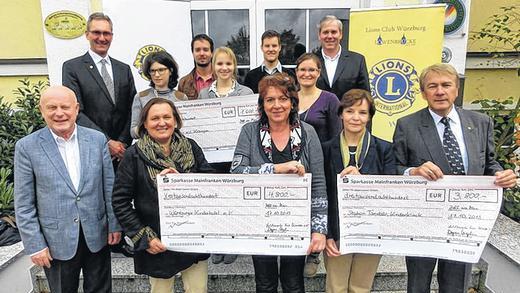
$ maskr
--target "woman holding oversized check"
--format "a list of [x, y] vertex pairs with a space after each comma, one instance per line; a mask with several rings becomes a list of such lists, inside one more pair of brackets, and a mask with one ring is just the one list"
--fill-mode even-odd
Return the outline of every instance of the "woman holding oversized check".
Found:
[[325, 172], [327, 185], [329, 210], [328, 215], [329, 228], [327, 237], [325, 265], [327, 271], [326, 284], [327, 293], [363, 292], [370, 293], [373, 281], [381, 255], [359, 254], [353, 254], [341, 255], [337, 243], [339, 239], [339, 219], [337, 185], [337, 173], [342, 176], [349, 175], [366, 174], [379, 175], [383, 174], [390, 175], [396, 174], [395, 159], [391, 144], [374, 136], [367, 130], [366, 126], [375, 113], [375, 109], [371, 95], [367, 90], [353, 89], [344, 94], [338, 110], [338, 114], [342, 120], [343, 131], [333, 139], [323, 144], [324, 161], [328, 163]]
[[[274, 174], [297, 174], [302, 175], [307, 172], [312, 173], [311, 196], [311, 242], [308, 249], [308, 253], [322, 251], [325, 247], [327, 224], [327, 205], [322, 153], [319, 139], [314, 129], [308, 124], [299, 120], [298, 113], [298, 98], [294, 80], [284, 73], [264, 77], [259, 84], [259, 92], [258, 105], [260, 116], [259, 120], [244, 125], [239, 136], [231, 168], [233, 173]], [[277, 292], [279, 278], [284, 292], [305, 292], [303, 272], [305, 256], [280, 256], [280, 265], [278, 265], [278, 256], [252, 256], [255, 270], [256, 292]]]
[[180, 131], [182, 120], [172, 101], [161, 98], [153, 98], [144, 106], [139, 123], [139, 141], [128, 148], [123, 159], [120, 164], [115, 181], [112, 201], [115, 214], [123, 228], [134, 244], [134, 269], [137, 274], [144, 274], [150, 276], [151, 292], [172, 292], [175, 274], [181, 271], [185, 292], [207, 292], [207, 254], [186, 253], [167, 251], [160, 239], [160, 226], [156, 175], [161, 174], [172, 173], [186, 173], [190, 172], [205, 173], [214, 172], [207, 162], [201, 149], [193, 140], [185, 137]]

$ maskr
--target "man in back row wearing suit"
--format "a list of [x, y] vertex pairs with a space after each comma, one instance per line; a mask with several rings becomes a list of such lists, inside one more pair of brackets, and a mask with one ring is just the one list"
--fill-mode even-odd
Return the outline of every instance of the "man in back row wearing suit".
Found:
[[318, 35], [321, 45], [321, 49], [317, 54], [320, 58], [323, 68], [317, 82], [317, 87], [327, 91], [332, 92], [340, 99], [349, 89], [362, 89], [370, 91], [368, 73], [364, 56], [358, 53], [347, 50], [341, 47], [340, 43], [343, 36], [343, 24], [336, 16], [329, 15], [320, 20], [318, 27]]
[[62, 73], [62, 84], [74, 91], [80, 106], [77, 124], [100, 131], [107, 137], [110, 154], [116, 162], [122, 159], [126, 147], [131, 143], [130, 129], [131, 107], [136, 91], [132, 74], [128, 65], [108, 56], [108, 52], [113, 37], [112, 22], [107, 15], [98, 12], [90, 15], [87, 24], [86, 38], [90, 44], [90, 49], [86, 54], [67, 61], [63, 64]]
[[[495, 176], [495, 185], [505, 188], [515, 186], [517, 178], [515, 173], [511, 170], [504, 170], [495, 159], [495, 152], [493, 134], [493, 122], [491, 118], [483, 114], [454, 107], [454, 102], [457, 96], [459, 87], [459, 79], [456, 71], [450, 64], [435, 64], [426, 68], [420, 75], [420, 87], [423, 98], [427, 101], [428, 107], [398, 120], [393, 138], [398, 174], [418, 176], [422, 176], [429, 180], [436, 180], [446, 175], [482, 175]], [[472, 264], [448, 260], [422, 257], [406, 257], [406, 262], [408, 274], [408, 284], [407, 293], [429, 293], [432, 273], [438, 261], [438, 274], [439, 292], [446, 293], [460, 293], [467, 292]]]
[[111, 292], [111, 272], [110, 251], [107, 244], [114, 245], [121, 240], [121, 228], [114, 215], [111, 200], [114, 174], [106, 139], [101, 132], [75, 125], [79, 107], [73, 91], [63, 86], [52, 86], [42, 93], [39, 107], [47, 126], [19, 140], [15, 147], [14, 169], [15, 209], [18, 226], [26, 253], [30, 255], [33, 263], [44, 268], [52, 293], [77, 292], [81, 269], [84, 278], [83, 287], [85, 292]]

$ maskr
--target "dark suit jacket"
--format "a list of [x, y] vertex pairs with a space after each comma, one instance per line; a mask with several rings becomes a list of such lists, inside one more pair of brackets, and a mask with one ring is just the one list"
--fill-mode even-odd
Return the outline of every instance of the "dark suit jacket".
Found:
[[[332, 238], [337, 241], [339, 238], [339, 216], [338, 205], [337, 182], [337, 176], [344, 168], [340, 147], [340, 136], [343, 134], [341, 133], [332, 139], [326, 142], [322, 145], [323, 149], [325, 166], [325, 172], [328, 200], [328, 233], [327, 238]], [[369, 148], [363, 164], [359, 170], [361, 174], [370, 175], [396, 175], [395, 162], [395, 158], [391, 143], [373, 136], [371, 136]]]
[[62, 83], [74, 91], [80, 106], [80, 112], [77, 119], [78, 124], [86, 127], [95, 129], [104, 133], [107, 138], [120, 141], [129, 145], [131, 144], [130, 129], [131, 107], [136, 91], [132, 74], [129, 66], [113, 58], [110, 58], [112, 65], [116, 103], [114, 104], [98, 70], [88, 52], [86, 54], [67, 61], [63, 64], [62, 73]]
[[[417, 112], [399, 119], [397, 123], [393, 139], [398, 173], [403, 174], [406, 169], [410, 167], [417, 167], [428, 161], [430, 161], [437, 165], [445, 175], [453, 174], [445, 154], [433, 119], [427, 107]], [[468, 156], [468, 170], [466, 170], [466, 175], [493, 175], [502, 168], [495, 159], [495, 152], [493, 134], [493, 123], [490, 117], [480, 113], [456, 108], [461, 120], [463, 135]]]
[[[244, 81], [244, 85], [252, 89], [254, 93], [258, 93], [258, 85], [261, 79], [269, 74], [263, 70], [262, 71], [262, 66], [260, 66], [248, 72], [246, 76]], [[294, 70], [282, 66], [282, 72], [286, 73], [294, 79], [295, 83], [297, 83], [296, 77], [294, 71]]]
[[342, 49], [334, 76], [332, 85], [329, 84], [329, 78], [326, 71], [324, 59], [321, 52], [321, 47], [317, 53], [322, 63], [322, 67], [320, 76], [317, 81], [317, 87], [323, 90], [333, 92], [341, 100], [344, 93], [351, 89], [363, 89], [370, 91], [368, 74], [364, 56], [358, 53]]

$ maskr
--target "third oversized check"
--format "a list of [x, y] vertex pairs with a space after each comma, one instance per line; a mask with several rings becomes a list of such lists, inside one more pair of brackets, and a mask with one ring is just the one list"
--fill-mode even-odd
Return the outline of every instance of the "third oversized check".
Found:
[[421, 177], [397, 176], [360, 176], [338, 177], [338, 194], [340, 233], [340, 250], [342, 254], [355, 252], [364, 253], [405, 255], [441, 258], [474, 263], [478, 262], [497, 217], [502, 200], [502, 188], [494, 186], [495, 177], [485, 176], [447, 176], [437, 181], [429, 181]]
[[296, 175], [208, 174], [172, 174], [165, 176], [159, 175], [157, 179], [158, 185], [159, 207], [161, 231], [161, 240], [169, 250], [189, 252], [247, 254], [286, 255], [304, 255], [310, 243], [310, 219], [311, 173], [301, 177]]

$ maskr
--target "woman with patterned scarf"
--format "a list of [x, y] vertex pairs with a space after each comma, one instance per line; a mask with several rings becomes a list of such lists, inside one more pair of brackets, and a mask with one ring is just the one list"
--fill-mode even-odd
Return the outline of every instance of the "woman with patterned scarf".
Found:
[[323, 144], [324, 159], [328, 164], [325, 168], [328, 196], [329, 209], [328, 216], [328, 230], [325, 260], [325, 265], [327, 273], [326, 280], [326, 293], [367, 293], [371, 291], [372, 284], [381, 255], [362, 254], [358, 253], [341, 255], [339, 251], [339, 219], [337, 185], [337, 173], [342, 176], [362, 174], [381, 175], [396, 175], [396, 168], [395, 159], [391, 143], [384, 141], [370, 134], [366, 126], [375, 113], [375, 108], [372, 97], [368, 91], [360, 89], [353, 89], [348, 91], [343, 96], [338, 111], [338, 115], [342, 119], [343, 131], [334, 138]]
[[153, 98], [144, 107], [141, 113], [139, 125], [139, 139], [137, 143], [128, 148], [120, 164], [115, 181], [112, 201], [115, 214], [123, 228], [134, 244], [134, 269], [136, 274], [144, 274], [150, 276], [151, 292], [172, 292], [175, 275], [180, 271], [183, 280], [185, 292], [207, 292], [207, 254], [186, 253], [167, 251], [160, 239], [160, 227], [156, 176], [160, 174], [175, 173], [208, 173], [214, 171], [207, 162], [201, 149], [193, 140], [185, 137], [180, 131], [182, 120], [172, 101], [161, 98]]
[[[325, 247], [327, 228], [327, 204], [322, 152], [319, 139], [314, 129], [308, 124], [299, 120], [298, 111], [298, 99], [297, 90], [291, 77], [284, 73], [264, 77], [259, 84], [258, 108], [260, 115], [259, 121], [251, 122], [243, 126], [237, 144], [231, 168], [233, 173], [270, 174], [297, 174], [312, 173], [311, 194], [311, 242], [308, 249], [308, 253], [322, 251]], [[303, 272], [305, 256], [280, 256], [280, 264], [278, 264], [278, 256], [253, 256], [253, 260], [255, 272], [256, 292], [277, 292], [279, 278], [284, 292], [305, 292]]]

